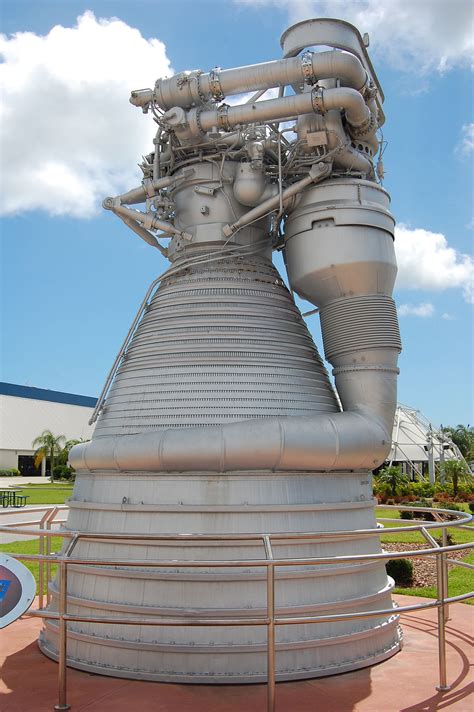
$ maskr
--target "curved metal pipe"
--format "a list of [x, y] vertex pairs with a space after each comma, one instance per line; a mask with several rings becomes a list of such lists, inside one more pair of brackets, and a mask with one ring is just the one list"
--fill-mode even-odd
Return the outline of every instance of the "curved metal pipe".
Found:
[[140, 225], [139, 223], [132, 219], [124, 216], [116, 212], [117, 216], [130, 228], [142, 239], [149, 245], [158, 249], [164, 257], [167, 257], [168, 253], [167, 249], [161, 246], [158, 241], [156, 237], [151, 233]]
[[186, 140], [200, 135], [216, 126], [227, 131], [241, 124], [273, 121], [294, 118], [311, 112], [324, 113], [333, 109], [345, 109], [348, 123], [362, 137], [371, 137], [377, 128], [377, 123], [360, 93], [351, 88], [338, 88], [324, 89], [319, 88], [310, 92], [248, 104], [229, 106], [225, 105], [205, 110], [196, 108], [186, 111], [179, 107], [174, 107], [164, 114], [163, 119], [180, 138]]
[[[226, 96], [304, 83], [315, 84], [319, 79], [336, 78], [340, 79], [344, 85], [360, 91], [365, 87], [368, 81], [367, 73], [358, 58], [351, 54], [335, 50], [318, 53], [306, 52], [301, 56], [222, 70], [217, 68], [207, 73], [181, 73], [170, 78], [159, 79], [156, 83], [153, 95], [157, 103], [162, 109], [167, 110], [175, 106], [188, 109], [194, 105], [200, 106], [212, 100], [223, 100]], [[150, 93], [133, 92], [130, 101], [135, 105], [140, 106], [150, 101]]]
[[254, 419], [221, 426], [161, 430], [135, 435], [99, 438], [73, 447], [68, 460], [76, 470], [149, 471], [159, 472], [206, 471], [219, 472], [247, 470], [301, 471], [353, 469], [372, 469], [383, 462], [390, 449], [393, 415], [391, 409], [385, 418], [375, 417], [367, 412], [345, 412], [333, 415], [327, 414], [307, 418], [299, 417]]
[[[328, 136], [328, 143], [330, 150], [337, 150], [333, 160], [334, 166], [350, 170], [357, 170], [369, 176], [373, 176], [374, 172], [373, 165], [370, 159], [357, 150], [352, 148], [343, 127], [340, 112], [334, 109], [327, 112], [324, 118]], [[378, 144], [375, 139], [370, 142], [375, 153], [379, 145]]]
[[371, 119], [372, 115], [361, 94], [353, 89], [345, 88], [319, 89], [317, 93], [323, 112], [333, 109], [345, 109], [347, 121], [350, 125], [357, 128], [364, 126]]
[[[194, 170], [192, 167], [187, 167], [178, 173], [170, 176], [165, 176], [161, 178], [144, 179], [141, 185], [122, 194], [113, 198], [106, 199], [115, 201], [114, 205], [130, 205], [142, 203], [148, 198], [152, 197], [161, 189], [172, 186], [178, 183], [193, 174]], [[109, 203], [103, 207], [110, 209]]]

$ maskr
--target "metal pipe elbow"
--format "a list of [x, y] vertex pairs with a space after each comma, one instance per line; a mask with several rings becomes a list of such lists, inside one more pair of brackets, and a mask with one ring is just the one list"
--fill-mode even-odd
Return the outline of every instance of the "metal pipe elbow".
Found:
[[344, 109], [348, 123], [353, 127], [357, 128], [362, 127], [371, 120], [372, 115], [361, 94], [352, 88], [342, 87], [343, 88], [324, 89], [317, 89], [315, 95], [315, 99], [316, 105], [320, 105], [321, 109], [325, 112], [334, 109]]
[[314, 53], [312, 59], [313, 73], [319, 79], [334, 78], [338, 78], [342, 81], [344, 86], [350, 87], [360, 92], [366, 86], [368, 79], [367, 73], [358, 58], [354, 55], [336, 50], [326, 52]]
[[288, 471], [333, 471], [343, 469], [373, 469], [384, 461], [390, 447], [390, 436], [381, 420], [356, 412], [346, 412], [309, 417], [275, 418], [242, 421], [238, 423], [207, 428], [201, 427], [186, 431], [170, 429], [125, 436], [100, 438], [73, 447], [69, 457], [70, 464], [77, 470], [151, 471], [164, 472], [204, 471], [220, 472], [258, 470]]

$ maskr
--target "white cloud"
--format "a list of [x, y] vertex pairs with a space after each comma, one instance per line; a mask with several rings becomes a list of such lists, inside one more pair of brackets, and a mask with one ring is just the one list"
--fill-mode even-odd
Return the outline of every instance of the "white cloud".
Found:
[[[226, 96], [225, 103], [232, 106], [241, 104], [248, 103], [252, 97], [256, 95], [257, 91], [241, 94]], [[259, 98], [255, 101], [263, 101], [278, 98], [279, 88], [270, 88]]]
[[435, 309], [432, 303], [425, 302], [418, 305], [406, 304], [401, 304], [398, 308], [398, 313], [401, 317], [408, 316], [412, 316], [424, 318], [428, 318], [433, 316], [435, 312]]
[[462, 289], [464, 297], [467, 302], [474, 303], [474, 261], [471, 256], [457, 251], [449, 245], [444, 234], [431, 232], [421, 228], [412, 229], [400, 223], [395, 229], [395, 248], [398, 265], [398, 274], [396, 286], [399, 289], [414, 289], [440, 291], [455, 288]]
[[453, 315], [447, 312], [443, 312], [445, 313], [442, 313], [441, 318], [444, 320], [451, 321], [456, 320], [456, 317]]
[[[225, 103], [226, 103], [232, 106], [244, 104], [250, 102], [250, 99], [258, 92], [250, 92], [248, 93], [235, 95], [231, 95], [225, 98]], [[288, 128], [294, 135], [289, 137], [287, 134], [287, 140], [293, 140], [297, 134], [294, 130], [295, 126], [295, 121], [293, 120], [288, 121], [274, 122], [274, 123], [279, 125], [279, 130], [289, 133]], [[270, 88], [258, 99], [255, 101], [264, 101], [274, 99], [279, 96], [279, 88]]]
[[474, 149], [474, 123], [470, 123], [462, 125], [461, 135], [461, 139], [456, 148], [457, 152], [464, 156], [469, 156]]
[[143, 152], [151, 152], [155, 123], [128, 102], [130, 90], [152, 85], [158, 76], [172, 73], [164, 44], [156, 39], [145, 39], [138, 30], [117, 19], [98, 19], [88, 10], [77, 19], [77, 25], [71, 28], [55, 26], [45, 37], [22, 31], [9, 37], [0, 34], [1, 142], [2, 195], [0, 209], [5, 214], [13, 214], [27, 210], [44, 210], [53, 215], [67, 214], [79, 217], [93, 215], [104, 196], [116, 194], [137, 184], [140, 172], [135, 167]]
[[434, 69], [443, 73], [455, 66], [472, 66], [474, 42], [472, 0], [278, 0], [234, 0], [240, 4], [257, 7], [273, 5], [288, 10], [290, 23], [313, 17], [328, 17], [344, 19], [355, 25], [362, 33], [369, 32], [371, 43], [371, 51], [387, 60], [393, 66], [417, 73], [425, 73]]

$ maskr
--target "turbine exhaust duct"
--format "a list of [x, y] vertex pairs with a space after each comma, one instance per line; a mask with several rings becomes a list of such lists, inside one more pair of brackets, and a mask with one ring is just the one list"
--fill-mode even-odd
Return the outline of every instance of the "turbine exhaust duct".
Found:
[[[251, 541], [231, 540], [222, 549], [211, 542], [145, 544], [139, 534], [232, 534], [325, 532], [319, 544], [280, 539], [274, 554], [280, 558], [328, 557], [379, 552], [379, 540], [356, 532], [376, 526], [370, 473], [389, 453], [396, 402], [397, 357], [401, 347], [395, 306], [391, 296], [396, 274], [389, 196], [377, 181], [378, 128], [383, 124], [383, 95], [359, 30], [341, 20], [315, 19], [296, 24], [282, 35], [283, 58], [257, 65], [183, 73], [131, 93], [131, 103], [153, 113], [158, 126], [153, 151], [143, 159], [143, 184], [103, 202], [136, 234], [169, 258], [171, 266], [150, 286], [104, 386], [92, 419], [97, 424], [91, 441], [73, 447], [69, 459], [77, 474], [66, 528], [79, 532], [136, 534], [137, 539], [120, 545], [99, 540], [79, 541], [74, 552], [80, 558], [236, 560], [262, 558], [262, 552]], [[227, 617], [265, 614], [265, 575], [255, 568], [155, 569], [80, 565], [70, 568], [68, 610], [79, 615], [135, 615], [138, 625], [95, 627], [78, 621], [69, 623], [68, 662], [73, 667], [121, 677], [198, 683], [259, 682], [266, 677], [265, 632], [261, 627], [140, 627], [140, 618], [193, 615]], [[368, 666], [387, 658], [401, 648], [396, 612], [391, 616], [322, 624], [277, 627], [277, 679], [310, 678]], [[392, 582], [379, 562], [281, 568], [276, 576], [277, 612], [284, 614], [390, 609]], [[333, 368], [334, 388], [291, 293], [272, 263], [272, 251], [283, 252], [291, 289], [319, 309], [325, 356]], [[58, 631], [55, 620], [47, 620], [39, 642], [44, 653], [57, 659]], [[256, 93], [247, 103], [227, 107], [224, 97], [248, 91]], [[279, 86], [280, 97], [265, 100], [264, 92]], [[57, 609], [59, 590], [53, 583], [51, 608]], [[347, 531], [347, 538], [330, 537], [335, 531]]]

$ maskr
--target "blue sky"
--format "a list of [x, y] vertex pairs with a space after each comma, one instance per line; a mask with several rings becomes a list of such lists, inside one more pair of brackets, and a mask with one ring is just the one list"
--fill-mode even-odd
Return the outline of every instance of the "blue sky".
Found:
[[[152, 0], [102, 2], [3, 0], [0, 78], [2, 89], [2, 325], [1, 380], [96, 396], [149, 283], [166, 268], [166, 261], [100, 207], [101, 197], [128, 189], [137, 183], [136, 165], [142, 153], [151, 151], [152, 120], [127, 103], [130, 89], [152, 85], [160, 74], [187, 69], [236, 66], [280, 57], [281, 31], [304, 16], [338, 16], [353, 22], [371, 37], [371, 55], [386, 96], [384, 136], [388, 143], [384, 156], [385, 186], [392, 195], [392, 210], [399, 223], [396, 242], [400, 269], [396, 292], [404, 349], [400, 361], [399, 401], [421, 410], [438, 424], [473, 423], [473, 343], [472, 312], [474, 264], [472, 260], [473, 212], [473, 157], [472, 4], [463, 0], [449, 2], [392, 0], [349, 2], [263, 0], [171, 2]], [[318, 316], [307, 320], [319, 346], [320, 342]]]

